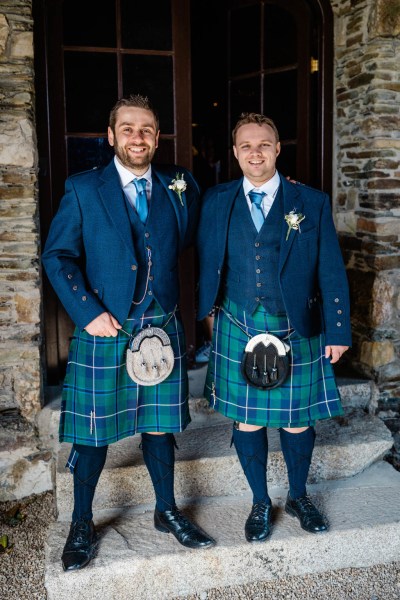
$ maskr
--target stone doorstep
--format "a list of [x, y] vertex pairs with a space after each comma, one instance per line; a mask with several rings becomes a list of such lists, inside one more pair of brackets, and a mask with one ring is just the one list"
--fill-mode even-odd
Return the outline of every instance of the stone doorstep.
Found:
[[[210, 413], [207, 418], [208, 426], [196, 427], [191, 425], [183, 432], [175, 436], [180, 450], [176, 450], [175, 491], [177, 499], [186, 498], [233, 495], [247, 492], [248, 485], [238, 461], [234, 447], [230, 446], [232, 431], [231, 421], [216, 413]], [[381, 458], [394, 445], [391, 433], [381, 420], [360, 410], [354, 410], [348, 417], [337, 420], [322, 421], [317, 424], [317, 440], [310, 472], [309, 483], [354, 476]], [[106, 465], [98, 484], [93, 504], [96, 510], [132, 506], [155, 501], [151, 481], [143, 461], [139, 437], [131, 437], [110, 445]], [[71, 473], [65, 467], [71, 445], [63, 444], [59, 454], [57, 474], [56, 496], [58, 520], [70, 520], [73, 502], [73, 490]], [[286, 467], [280, 450], [279, 433], [275, 428], [268, 431], [269, 443], [268, 478], [269, 486], [286, 485], [287, 479]]]
[[8, 501], [23, 498], [32, 494], [38, 494], [52, 489], [55, 476], [55, 467], [50, 450], [39, 448], [37, 444], [38, 440], [32, 432], [26, 433], [0, 428], [0, 501]]
[[187, 550], [171, 536], [157, 532], [153, 526], [153, 507], [148, 505], [129, 510], [102, 511], [94, 517], [100, 536], [97, 556], [86, 569], [71, 573], [63, 573], [60, 558], [69, 527], [67, 523], [56, 522], [51, 527], [47, 543], [45, 583], [49, 600], [68, 600], [79, 597], [89, 600], [98, 600], [107, 589], [107, 596], [121, 600], [166, 600], [206, 591], [212, 588], [230, 586], [352, 567], [366, 567], [400, 559], [400, 523], [398, 501], [400, 490], [400, 474], [385, 462], [379, 462], [353, 478], [310, 485], [308, 489], [310, 495], [329, 518], [331, 528], [328, 533], [314, 535], [304, 532], [297, 521], [283, 511], [286, 491], [278, 488], [270, 490], [274, 507], [272, 536], [267, 542], [249, 545], [244, 538], [244, 524], [251, 506], [251, 496], [220, 497], [179, 505], [206, 531], [215, 537], [217, 544], [214, 548], [205, 550]]

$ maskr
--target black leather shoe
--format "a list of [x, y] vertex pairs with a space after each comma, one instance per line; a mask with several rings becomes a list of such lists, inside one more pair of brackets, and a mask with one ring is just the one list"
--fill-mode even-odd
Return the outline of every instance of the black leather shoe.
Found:
[[63, 550], [62, 559], [63, 571], [80, 569], [86, 566], [90, 561], [94, 555], [97, 543], [97, 536], [92, 519], [89, 521], [81, 519], [71, 524], [69, 534]]
[[184, 546], [190, 548], [206, 548], [215, 545], [215, 540], [209, 536], [199, 528], [188, 520], [175, 506], [174, 509], [160, 512], [156, 507], [154, 515], [154, 522], [155, 528], [159, 531], [167, 533], [172, 533], [178, 541]]
[[307, 495], [301, 497], [296, 499], [292, 499], [289, 494], [288, 494], [285, 506], [285, 511], [292, 516], [296, 517], [299, 519], [301, 527], [305, 530], [312, 533], [317, 533], [327, 531], [329, 526], [326, 520]]
[[253, 504], [252, 510], [245, 524], [245, 535], [248, 542], [260, 542], [265, 540], [271, 533], [271, 519], [272, 505], [264, 502], [261, 502]]

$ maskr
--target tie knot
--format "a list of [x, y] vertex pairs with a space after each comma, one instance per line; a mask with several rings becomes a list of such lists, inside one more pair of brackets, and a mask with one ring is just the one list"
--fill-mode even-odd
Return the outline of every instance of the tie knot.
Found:
[[138, 194], [139, 194], [145, 191], [146, 189], [147, 180], [144, 178], [140, 178], [142, 179], [134, 179], [133, 182]]
[[251, 202], [253, 203], [259, 208], [261, 207], [261, 203], [266, 193], [262, 191], [257, 191], [253, 190], [248, 193]]

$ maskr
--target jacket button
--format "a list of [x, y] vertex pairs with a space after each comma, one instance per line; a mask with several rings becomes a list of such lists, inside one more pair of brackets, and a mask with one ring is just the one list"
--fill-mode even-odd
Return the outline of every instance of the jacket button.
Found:
[[150, 296], [152, 296], [152, 292], [150, 289], [148, 292], [149, 297]]
[[133, 264], [132, 266], [131, 264], [131, 270], [136, 271], [137, 269], [137, 265]]
[[260, 245], [260, 243], [259, 242], [255, 242], [255, 247], [257, 247], [257, 249]]
[[87, 296], [83, 295], [85, 296], [82, 296], [82, 301], [86, 301], [87, 300]]
[[148, 238], [150, 237], [150, 234], [147, 232], [145, 232], [145, 237]]
[[150, 275], [149, 278], [150, 281], [153, 281], [154, 280], [154, 276]]
[[340, 327], [341, 326], [341, 322], [337, 322], [337, 326]]
[[260, 301], [260, 298], [259, 297], [255, 297], [255, 301], [258, 302]]
[[72, 279], [73, 275], [72, 277], [72, 274], [68, 274], [67, 277], [68, 279]]
[[262, 284], [258, 282], [256, 285], [256, 287], [260, 288]]
[[260, 269], [256, 269], [256, 273], [258, 274], [262, 271]]
[[75, 291], [79, 288], [78, 287], [77, 285], [74, 285], [72, 289]]
[[337, 312], [337, 314], [340, 314], [338, 315], [342, 314], [342, 310], [340, 308]]
[[220, 269], [219, 268], [217, 272], [219, 276], [221, 273]]
[[258, 261], [258, 259], [259, 261], [261, 257], [259, 256], [261, 255], [256, 255], [255, 259]]
[[93, 291], [96, 295], [97, 294], [99, 293], [98, 290], [98, 289], [93, 289]]
[[334, 301], [336, 303], [340, 302], [339, 301], [339, 298], [335, 298]]

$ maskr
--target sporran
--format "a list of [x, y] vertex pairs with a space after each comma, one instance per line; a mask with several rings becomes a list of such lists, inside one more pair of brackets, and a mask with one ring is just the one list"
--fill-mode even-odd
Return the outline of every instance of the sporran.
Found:
[[127, 351], [126, 360], [126, 366], [129, 377], [135, 382], [143, 386], [150, 386], [159, 384], [167, 378], [173, 370], [174, 362], [174, 354], [169, 337], [163, 329], [151, 326], [142, 330], [134, 337], [130, 339]]
[[257, 388], [266, 390], [275, 388], [281, 385], [287, 377], [289, 372], [289, 359], [288, 354], [290, 347], [277, 337], [268, 333], [263, 333], [252, 337], [247, 344], [244, 351], [241, 364], [241, 373], [247, 383], [252, 386]]

